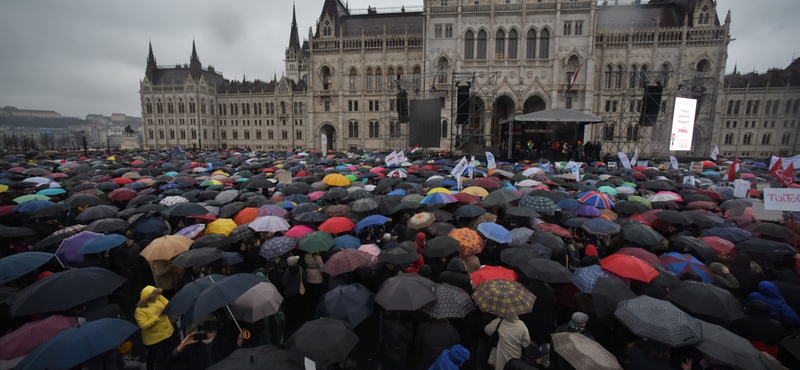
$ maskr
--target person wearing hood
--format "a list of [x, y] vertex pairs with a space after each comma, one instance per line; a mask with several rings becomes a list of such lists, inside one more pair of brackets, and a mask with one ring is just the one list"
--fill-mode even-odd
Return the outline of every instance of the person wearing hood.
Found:
[[407, 273], [418, 273], [420, 269], [425, 263], [424, 257], [422, 255], [426, 240], [426, 235], [420, 232], [416, 236], [414, 242], [416, 246], [416, 251], [421, 256], [410, 265], [412, 266], [407, 267], [404, 272]]
[[152, 370], [158, 365], [160, 369], [171, 351], [170, 340], [175, 332], [172, 324], [167, 316], [163, 315], [163, 310], [169, 302], [162, 294], [162, 289], [148, 285], [141, 291], [140, 298], [135, 311], [135, 318], [142, 332], [142, 342], [147, 347], [146, 370]]
[[778, 288], [774, 283], [767, 281], [763, 281], [758, 284], [759, 292], [752, 293], [748, 296], [748, 300], [755, 300], [762, 301], [770, 306], [770, 316], [779, 321], [794, 325], [800, 325], [800, 318], [796, 312], [787, 304]]
[[733, 291], [739, 288], [739, 284], [735, 277], [731, 274], [728, 268], [724, 265], [718, 262], [713, 262], [709, 266], [714, 275], [714, 284], [720, 287]]
[[522, 357], [522, 349], [528, 346], [531, 342], [528, 330], [524, 323], [516, 316], [506, 317], [498, 317], [484, 327], [484, 332], [491, 336], [496, 330], [499, 335], [497, 346], [493, 348], [489, 356], [489, 364], [494, 366], [494, 369], [499, 370], [504, 369], [506, 363], [512, 359]]
[[796, 312], [800, 312], [800, 285], [797, 284], [797, 277], [793, 271], [788, 269], [783, 269], [778, 273], [777, 280], [773, 280], [772, 283], [778, 287], [787, 304]]
[[473, 291], [472, 283], [470, 277], [467, 273], [467, 268], [461, 259], [457, 257], [453, 257], [447, 264], [447, 270], [443, 272], [439, 275], [442, 282], [462, 289], [471, 295]]
[[548, 345], [539, 345], [533, 342], [524, 349], [522, 358], [518, 359], [513, 359], [506, 363], [506, 365], [503, 370], [544, 370], [546, 367], [544, 363], [546, 356], [548, 356], [550, 351]]
[[759, 350], [768, 353], [777, 359], [778, 348], [778, 344], [782, 337], [783, 328], [780, 322], [770, 317], [771, 310], [769, 305], [763, 301], [755, 300], [750, 300], [745, 306], [746, 318], [739, 319], [732, 322], [732, 331], [737, 334], [750, 341], [753, 346]]
[[448, 349], [444, 350], [433, 364], [428, 370], [459, 370], [460, 366], [470, 358], [470, 352], [464, 347], [458, 344], [457, 344]]
[[762, 277], [750, 268], [750, 257], [745, 254], [739, 253], [731, 261], [730, 273], [735, 277], [739, 284], [739, 288], [732, 292], [738, 299], [746, 299], [749, 294], [758, 290], [759, 283], [762, 279]]

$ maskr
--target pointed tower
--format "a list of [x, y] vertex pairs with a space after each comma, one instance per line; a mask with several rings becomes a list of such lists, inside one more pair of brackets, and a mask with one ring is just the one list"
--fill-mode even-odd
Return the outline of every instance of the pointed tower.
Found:
[[202, 66], [196, 51], [195, 41], [193, 39], [192, 48], [192, 52], [190, 60], [190, 65], [189, 67], [191, 76], [195, 79], [199, 79], [202, 74]]
[[153, 83], [154, 76], [157, 70], [156, 59], [155, 59], [152, 47], [152, 43], [150, 41], [149, 46], [149, 52], [147, 60], [146, 77]]
[[299, 40], [299, 36], [298, 27], [296, 19], [296, 9], [293, 3], [293, 17], [291, 27], [290, 37], [289, 44], [289, 49], [297, 51], [301, 48]]
[[299, 66], [302, 59], [302, 48], [300, 44], [299, 37], [298, 26], [296, 20], [296, 12], [294, 4], [293, 6], [293, 15], [291, 27], [289, 43], [285, 53], [285, 66], [286, 76], [296, 82], [299, 80]]

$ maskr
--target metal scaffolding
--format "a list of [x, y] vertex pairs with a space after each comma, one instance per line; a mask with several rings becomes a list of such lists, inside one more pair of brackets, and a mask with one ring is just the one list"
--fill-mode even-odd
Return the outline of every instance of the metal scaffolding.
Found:
[[[451, 76], [451, 98], [450, 153], [457, 155], [464, 155], [468, 156], [478, 154], [483, 155], [487, 146], [492, 144], [492, 136], [491, 125], [494, 115], [494, 106], [496, 98], [498, 78], [499, 72], [459, 72], [453, 71]], [[464, 119], [467, 123], [458, 125], [458, 87], [470, 83], [468, 116]]]
[[438, 92], [425, 86], [425, 81], [434, 81], [438, 75], [437, 73], [428, 73], [426, 74], [419, 74], [403, 75], [398, 79], [393, 79], [383, 86], [382, 95], [380, 102], [381, 106], [381, 137], [384, 142], [384, 148], [388, 150], [401, 150], [409, 148], [409, 124], [400, 122], [397, 109], [397, 104], [398, 94], [401, 90], [406, 92], [409, 105], [412, 100], [422, 99], [441, 98], [446, 97], [447, 91]]

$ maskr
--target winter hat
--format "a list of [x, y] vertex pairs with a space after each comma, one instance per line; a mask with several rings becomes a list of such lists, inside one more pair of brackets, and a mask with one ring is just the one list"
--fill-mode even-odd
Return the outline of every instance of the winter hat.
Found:
[[571, 318], [571, 321], [576, 324], [581, 325], [587, 323], [589, 319], [588, 315], [582, 312], [574, 312]]
[[287, 259], [287, 262], [288, 266], [295, 266], [299, 260], [299, 256], [292, 256]]
[[524, 350], [523, 355], [523, 360], [527, 363], [532, 365], [536, 364], [536, 360], [537, 360], [548, 355], [550, 351], [547, 345], [539, 345], [535, 342], [531, 342]]
[[595, 246], [590, 244], [585, 247], [585, 256], [599, 256]]

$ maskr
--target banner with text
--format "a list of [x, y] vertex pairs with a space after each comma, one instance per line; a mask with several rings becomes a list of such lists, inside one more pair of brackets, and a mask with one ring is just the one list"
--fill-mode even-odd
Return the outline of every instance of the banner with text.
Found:
[[625, 169], [631, 169], [631, 164], [627, 155], [628, 154], [622, 153], [624, 152], [619, 152], [618, 155]]
[[784, 189], [786, 188], [764, 188], [764, 202], [766, 210], [791, 211], [795, 212], [800, 211], [800, 188]]
[[674, 110], [669, 150], [672, 151], [687, 151], [691, 150], [695, 120], [697, 99], [675, 97]]

